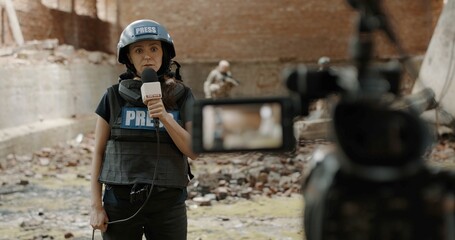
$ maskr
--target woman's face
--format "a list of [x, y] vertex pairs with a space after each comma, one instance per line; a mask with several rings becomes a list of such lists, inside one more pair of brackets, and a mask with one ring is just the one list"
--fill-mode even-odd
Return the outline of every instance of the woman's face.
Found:
[[136, 69], [138, 75], [140, 76], [144, 69], [148, 67], [153, 69], [157, 72], [160, 68], [162, 64], [163, 51], [162, 49], [161, 42], [157, 40], [145, 40], [143, 41], [137, 42], [130, 45], [128, 51], [128, 57], [130, 61]]

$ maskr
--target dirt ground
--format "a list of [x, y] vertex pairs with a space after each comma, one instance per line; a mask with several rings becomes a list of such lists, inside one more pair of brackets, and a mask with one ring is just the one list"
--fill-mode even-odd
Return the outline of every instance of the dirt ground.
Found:
[[[81, 177], [77, 173], [85, 173], [89, 172], [88, 166], [73, 168], [71, 172], [30, 178], [28, 184], [24, 186], [18, 185], [10, 189], [10, 193], [1, 195], [0, 228], [0, 240], [21, 239], [91, 239], [91, 228], [88, 224], [90, 211], [89, 180]], [[301, 222], [300, 213], [303, 201], [299, 195], [289, 197], [261, 197], [248, 200], [241, 199], [230, 203], [215, 203], [211, 206], [188, 205], [189, 226], [188, 231], [188, 239], [198, 240], [217, 239], [302, 239]], [[14, 178], [25, 180], [17, 175], [10, 174], [8, 181]], [[101, 239], [96, 231], [96, 239]]]
[[[56, 239], [91, 239], [92, 231], [89, 225], [90, 203], [90, 156], [92, 151], [91, 140], [81, 143], [76, 140], [22, 156], [9, 156], [7, 160], [8, 164], [0, 166], [0, 240], [19, 239], [23, 240]], [[236, 198], [230, 198], [220, 201], [212, 200], [210, 206], [201, 206], [193, 201], [187, 201], [188, 217], [188, 239], [197, 240], [223, 239], [227, 240], [242, 239], [303, 239], [302, 222], [301, 215], [303, 207], [303, 202], [301, 194], [292, 194], [288, 196], [254, 196], [250, 199]], [[215, 159], [232, 158], [234, 154], [216, 155], [211, 154], [200, 158], [192, 163], [192, 170], [196, 176], [201, 172], [217, 171], [221, 168], [231, 168], [228, 164], [218, 164]], [[249, 154], [239, 154], [238, 159], [247, 158]], [[95, 239], [101, 239], [99, 230], [95, 234]]]
[[[81, 142], [76, 140], [59, 146], [61, 157], [52, 159], [46, 158], [45, 153], [53, 152], [57, 148], [48, 148], [33, 154], [21, 156], [9, 156], [8, 163], [0, 167], [0, 240], [19, 239], [23, 240], [56, 239], [91, 239], [92, 230], [89, 224], [90, 204], [89, 167], [90, 144], [80, 147], [75, 146]], [[302, 218], [303, 200], [301, 194], [293, 194], [289, 196], [255, 196], [250, 199], [232, 198], [221, 201], [212, 201], [211, 206], [200, 206], [188, 201], [188, 216], [189, 220], [188, 239], [193, 240], [230, 240], [245, 239], [284, 240], [305, 239], [302, 227]], [[440, 167], [455, 169], [455, 142], [451, 140], [441, 140], [428, 155], [428, 164]], [[221, 167], [211, 160], [217, 155], [210, 155], [205, 159], [195, 162], [195, 173]], [[318, 144], [304, 146], [313, 150]], [[97, 231], [94, 239], [101, 239]], [[311, 155], [299, 156], [307, 159]], [[220, 153], [219, 158], [227, 157]]]

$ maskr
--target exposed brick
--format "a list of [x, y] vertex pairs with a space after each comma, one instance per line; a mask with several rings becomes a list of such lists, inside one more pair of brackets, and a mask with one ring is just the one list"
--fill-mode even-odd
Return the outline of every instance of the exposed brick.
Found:
[[[243, 86], [234, 90], [233, 96], [281, 93], [283, 89], [279, 74], [287, 63], [299, 63], [314, 64], [322, 56], [328, 56], [336, 63], [343, 63], [350, 58], [349, 41], [355, 29], [354, 22], [357, 14], [346, 1], [341, 0], [247, 0], [231, 0], [227, 1], [215, 0], [178, 0], [158, 1], [142, 0], [132, 1], [60, 0], [13, 0], [25, 40], [58, 39], [60, 44], [68, 44], [78, 48], [115, 53], [119, 35], [123, 28], [132, 21], [143, 18], [150, 18], [163, 24], [174, 38], [177, 55], [176, 60], [185, 63], [186, 68], [182, 70], [183, 75], [194, 89], [197, 96], [202, 96], [202, 83], [210, 70], [221, 58], [231, 61], [234, 74], [243, 82]], [[390, 16], [391, 22], [396, 31], [398, 38], [411, 56], [419, 56], [425, 53], [443, 5], [443, 0], [416, 1], [412, 0], [383, 0], [384, 6]], [[375, 47], [374, 58], [385, 59], [396, 57], [398, 53], [381, 32], [375, 35]], [[2, 8], [1, 43], [8, 44], [14, 43], [5, 10]]]
[[[294, 59], [306, 62], [314, 62], [322, 55], [328, 55], [334, 60], [346, 60], [349, 56], [348, 42], [354, 28], [353, 20], [356, 14], [346, 1], [332, 0], [323, 1], [317, 0], [302, 1], [298, 0], [254, 0], [206, 1], [202, 0], [184, 1], [163, 1], [158, 4], [152, 4], [148, 1], [142, 0], [132, 4], [121, 1], [120, 6], [120, 24], [123, 28], [129, 23], [140, 18], [150, 18], [162, 23], [166, 26], [175, 40], [178, 57], [185, 59], [193, 59], [199, 61], [213, 61], [221, 58], [234, 59], [238, 61], [253, 60], [267, 60]], [[429, 42], [434, 26], [442, 6], [442, 0], [422, 1], [408, 0], [392, 1], [384, 1], [384, 7], [389, 11], [393, 24], [396, 28], [398, 37], [402, 39], [404, 47], [413, 55], [418, 55], [424, 53]], [[381, 34], [377, 34], [377, 41], [375, 57], [388, 58], [396, 55], [396, 51]]]
[[[349, 56], [348, 41], [354, 29], [353, 21], [356, 14], [346, 1], [332, 0], [323, 1], [317, 0], [302, 1], [298, 0], [248, 0], [213, 1], [197, 0], [188, 1], [182, 0], [172, 0], [155, 3], [148, 0], [140, 0], [133, 3], [126, 1], [104, 1], [102, 5], [93, 0], [61, 1], [62, 0], [46, 1], [49, 6], [56, 6], [60, 8], [48, 8], [39, 0], [15, 0], [14, 4], [18, 15], [25, 40], [56, 38], [63, 43], [71, 44], [76, 47], [115, 53], [120, 30], [130, 22], [142, 18], [151, 18], [164, 24], [175, 40], [178, 57], [186, 60], [213, 61], [223, 58], [240, 61], [263, 60], [294, 60], [308, 62], [314, 62], [322, 55], [330, 56], [333, 60], [346, 60]], [[423, 54], [427, 47], [436, 22], [442, 7], [442, 0], [421, 1], [409, 0], [389, 0], [384, 2], [384, 6], [390, 14], [392, 23], [396, 28], [398, 37], [402, 40], [404, 47], [413, 55]], [[378, 34], [375, 57], [388, 58], [396, 55], [396, 51], [386, 40], [382, 34]], [[7, 43], [12, 41], [7, 19], [4, 13], [3, 40]], [[105, 18], [110, 15], [109, 20], [119, 19], [118, 26], [100, 20], [97, 16], [97, 7], [105, 7], [98, 12]], [[117, 8], [121, 10], [117, 18], [113, 17]], [[118, 2], [119, 6], [113, 7]]]

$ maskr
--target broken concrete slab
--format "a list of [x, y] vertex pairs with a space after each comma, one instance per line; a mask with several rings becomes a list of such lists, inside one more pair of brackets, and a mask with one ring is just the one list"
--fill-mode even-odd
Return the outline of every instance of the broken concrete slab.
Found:
[[435, 93], [435, 99], [439, 102], [439, 106], [445, 111], [455, 117], [455, 84], [452, 83], [455, 81], [455, 26], [452, 21], [455, 17], [455, 1], [449, 1], [444, 7], [435, 29], [419, 73], [419, 77], [414, 86], [413, 92], [417, 92], [427, 87], [431, 88]]

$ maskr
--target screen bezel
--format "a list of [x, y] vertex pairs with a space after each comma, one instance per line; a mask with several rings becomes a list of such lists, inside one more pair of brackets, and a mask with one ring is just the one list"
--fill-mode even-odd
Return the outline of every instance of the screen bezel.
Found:
[[[195, 100], [193, 109], [192, 134], [192, 148], [195, 153], [233, 152], [256, 151], [275, 151], [279, 152], [295, 150], [295, 141], [293, 123], [294, 113], [292, 101], [290, 98], [284, 97], [268, 97], [266, 98], [251, 98], [229, 99], [205, 99]], [[280, 117], [281, 122], [280, 123], [282, 134], [281, 145], [276, 147], [239, 148], [227, 149], [217, 147], [215, 148], [205, 148], [203, 140], [204, 136], [204, 126], [203, 109], [208, 106], [220, 107], [227, 106], [231, 107], [236, 105], [240, 106], [264, 104], [272, 104], [275, 103], [279, 105], [281, 109]]]

